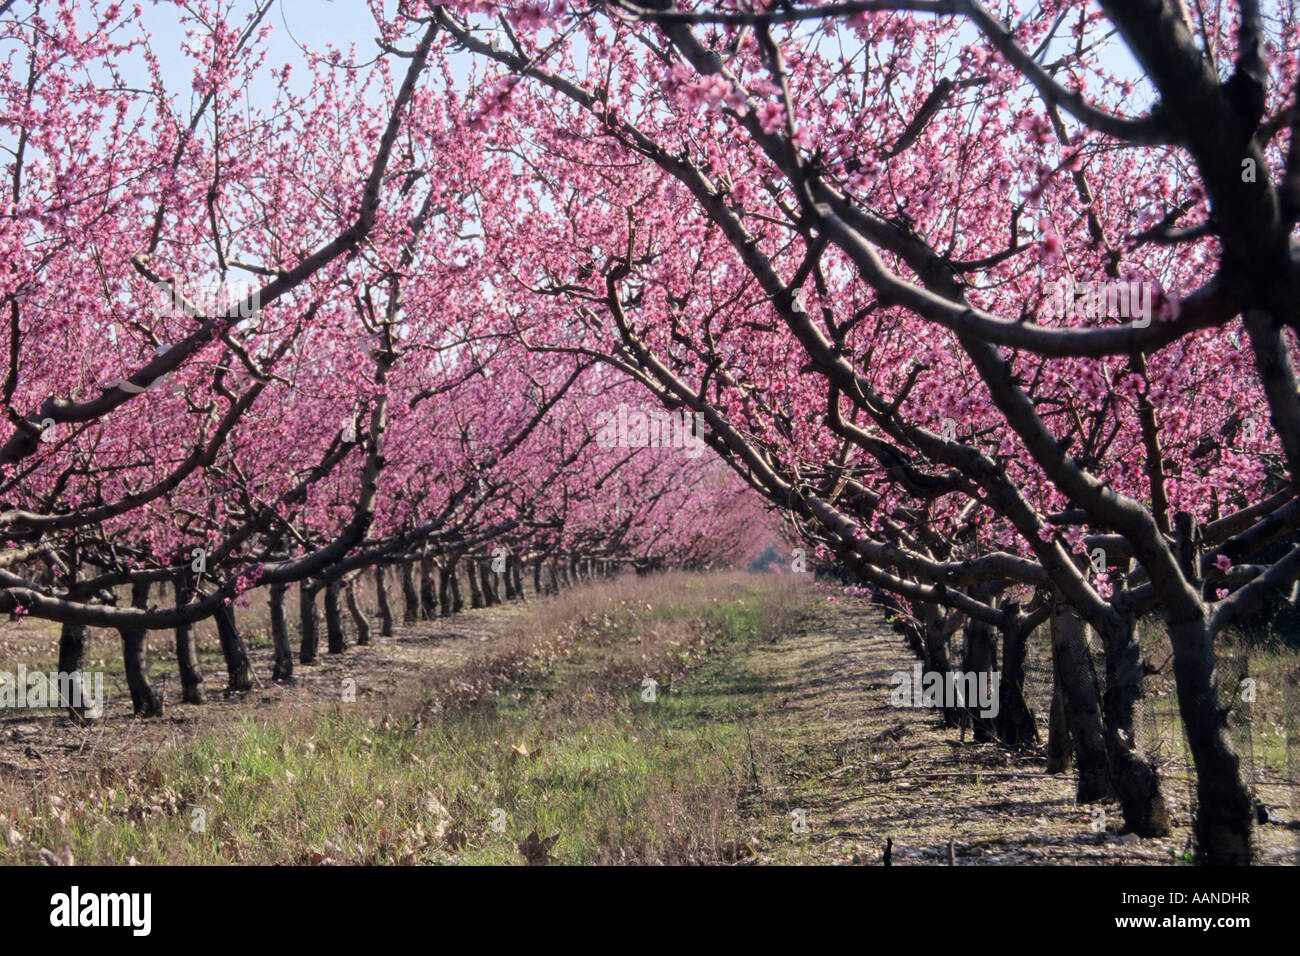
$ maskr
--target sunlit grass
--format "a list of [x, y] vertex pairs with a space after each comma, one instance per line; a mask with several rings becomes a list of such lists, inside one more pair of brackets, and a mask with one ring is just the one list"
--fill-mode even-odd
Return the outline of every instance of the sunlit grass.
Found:
[[[433, 708], [439, 693], [431, 693], [416, 713], [378, 717], [349, 710], [346, 704], [278, 726], [251, 712], [223, 732], [184, 743], [125, 773], [107, 765], [73, 786], [42, 786], [15, 824], [24, 845], [0, 850], [5, 863], [29, 858], [41, 847], [69, 847], [77, 862], [202, 863], [520, 863], [518, 845], [530, 832], [559, 837], [550, 853], [559, 862], [708, 862], [726, 858], [728, 841], [742, 840], [746, 824], [737, 814], [752, 739], [746, 720], [753, 704], [728, 676], [730, 653], [780, 625], [779, 600], [750, 584], [702, 590], [689, 578], [691, 587], [642, 586], [632, 598], [625, 587], [611, 599], [593, 598], [555, 628], [574, 631], [572, 653], [533, 662], [513, 683], [466, 705]], [[658, 682], [653, 701], [642, 699], [646, 675]]]

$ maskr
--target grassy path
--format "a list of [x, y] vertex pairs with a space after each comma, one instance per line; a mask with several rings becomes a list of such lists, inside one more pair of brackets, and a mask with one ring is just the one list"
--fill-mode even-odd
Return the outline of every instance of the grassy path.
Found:
[[[1115, 807], [1106, 821], [1073, 803], [1073, 780], [1043, 774], [1041, 757], [962, 741], [929, 711], [890, 706], [891, 675], [912, 665], [902, 643], [874, 609], [828, 601], [804, 581], [742, 575], [670, 575], [575, 590], [556, 599], [481, 611], [400, 629], [396, 636], [301, 669], [299, 682], [193, 708], [169, 702], [168, 718], [140, 722], [115, 709], [93, 729], [74, 728], [54, 713], [0, 721], [0, 796], [10, 821], [0, 823], [0, 862], [281, 863], [522, 863], [527, 858], [572, 863], [880, 863], [888, 839], [894, 865], [928, 863], [1172, 862], [1184, 858], [1187, 838], [1186, 774], [1169, 776], [1166, 788], [1179, 829], [1167, 840], [1141, 841], [1119, 836]], [[1295, 831], [1265, 827], [1266, 859], [1295, 862]], [[266, 649], [254, 648], [258, 673], [269, 671]]]

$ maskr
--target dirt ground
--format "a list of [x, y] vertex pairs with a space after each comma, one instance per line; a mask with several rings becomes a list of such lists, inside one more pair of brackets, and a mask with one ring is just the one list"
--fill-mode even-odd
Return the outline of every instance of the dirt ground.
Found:
[[[1014, 753], [994, 744], [976, 744], [942, 725], [934, 712], [891, 705], [892, 674], [912, 668], [910, 654], [876, 608], [835, 601], [810, 586], [795, 590], [787, 628], [776, 636], [727, 648], [725, 662], [701, 669], [688, 680], [710, 682], [753, 727], [752, 782], [741, 794], [738, 816], [750, 829], [740, 863], [882, 863], [889, 840], [891, 864], [1166, 864], [1186, 862], [1190, 848], [1189, 770], [1177, 752], [1162, 755], [1164, 791], [1176, 829], [1169, 838], [1143, 840], [1123, 834], [1119, 807], [1076, 806], [1072, 777], [1046, 775], [1042, 750]], [[249, 648], [259, 682], [250, 694], [227, 697], [219, 690], [223, 675], [209, 658], [206, 704], [182, 705], [176, 680], [161, 680], [170, 667], [164, 642], [155, 635], [153, 664], [167, 707], [162, 719], [138, 720], [129, 715], [129, 699], [114, 676], [105, 718], [81, 728], [56, 711], [0, 715], [0, 772], [7, 790], [41, 787], [84, 768], [108, 764], [147, 768], [154, 754], [256, 712], [258, 717], [287, 722], [334, 707], [351, 679], [361, 707], [398, 719], [419, 711], [429, 686], [450, 681], [471, 698], [497, 678], [472, 668], [525, 635], [552, 627], [567, 614], [563, 597], [487, 609], [397, 628], [394, 635], [296, 669], [295, 684], [270, 684], [271, 651], [257, 640]], [[1262, 863], [1300, 863], [1300, 821], [1294, 793], [1278, 766], [1254, 764], [1256, 797], [1275, 808], [1276, 822], [1258, 828]], [[0, 669], [51, 655], [50, 625], [24, 621], [0, 634]], [[1042, 673], [1029, 693], [1045, 736]], [[111, 635], [102, 635], [92, 651], [112, 663]], [[1031, 675], [1044, 667], [1040, 648], [1031, 659]]]
[[[305, 714], [320, 713], [339, 702], [346, 689], [355, 692], [357, 705], [376, 714], [396, 714], [416, 707], [421, 691], [479, 656], [500, 653], [503, 636], [517, 634], [521, 624], [539, 613], [545, 601], [511, 604], [408, 625], [396, 623], [393, 637], [379, 636], [375, 626], [370, 646], [352, 646], [342, 655], [320, 653], [314, 665], [295, 664], [293, 683], [281, 684], [269, 681], [274, 656], [266, 641], [250, 640], [248, 649], [254, 676], [254, 690], [230, 695], [224, 691], [225, 675], [209, 640], [205, 656], [205, 702], [201, 705], [185, 704], [161, 635], [152, 635], [151, 680], [164, 696], [164, 717], [150, 720], [134, 719], [120, 668], [120, 655], [111, 632], [94, 632], [87, 653], [88, 663], [103, 661], [106, 666], [106, 697], [103, 719], [79, 727], [57, 709], [0, 715], [0, 771], [8, 778], [36, 782], [119, 757], [147, 763], [151, 754], [186, 739], [215, 732], [255, 710], [258, 716], [288, 722]], [[49, 662], [57, 653], [57, 632], [46, 622], [25, 622], [7, 627], [0, 639], [0, 668], [15, 669], [19, 659]]]
[[[1104, 806], [1105, 819], [1098, 817], [1094, 807], [1075, 804], [1073, 777], [1046, 774], [1042, 752], [1016, 754], [996, 745], [960, 741], [958, 732], [944, 728], [932, 711], [894, 708], [889, 701], [893, 673], [913, 666], [902, 642], [882, 621], [876, 609], [824, 603], [809, 613], [791, 639], [754, 651], [753, 670], [770, 678], [780, 706], [772, 716], [774, 737], [786, 753], [789, 806], [805, 809], [811, 853], [795, 856], [809, 861], [880, 862], [887, 839], [893, 839], [892, 862], [995, 865], [1048, 863], [1167, 864], [1183, 861], [1190, 846], [1188, 768], [1172, 763], [1164, 767], [1164, 793], [1176, 828], [1168, 839], [1142, 839], [1122, 833], [1119, 805]], [[1300, 829], [1276, 824], [1258, 828], [1262, 863], [1300, 863]], [[1276, 807], [1282, 823], [1295, 824], [1300, 818], [1290, 801], [1295, 790], [1270, 769], [1256, 783], [1257, 798]], [[1040, 728], [1045, 734], [1044, 708], [1039, 705]]]

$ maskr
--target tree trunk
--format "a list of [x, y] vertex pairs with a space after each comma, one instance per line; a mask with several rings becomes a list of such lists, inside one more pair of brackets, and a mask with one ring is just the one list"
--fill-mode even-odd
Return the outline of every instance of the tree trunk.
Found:
[[453, 560], [449, 568], [451, 593], [453, 606], [453, 613], [460, 613], [464, 608], [464, 603], [460, 586], [460, 578], [458, 572], [458, 560]]
[[274, 652], [274, 659], [272, 681], [285, 682], [292, 680], [293, 666], [293, 657], [284, 610], [284, 600], [288, 584], [271, 584], [269, 605], [270, 613], [270, 623]]
[[377, 564], [374, 573], [377, 600], [380, 619], [380, 636], [391, 637], [394, 633], [393, 629], [394, 623], [386, 589], [383, 566]]
[[[67, 697], [61, 699], [59, 704], [74, 712], [77, 718], [84, 718], [85, 703], [82, 675], [86, 641], [89, 635], [88, 625], [63, 623], [60, 629], [58, 671], [69, 676]], [[69, 572], [66, 580], [70, 584], [76, 580], [79, 569], [77, 559], [78, 553], [74, 543], [68, 555]], [[73, 707], [74, 700], [80, 700], [81, 706]]]
[[1103, 701], [1106, 746], [1110, 762], [1111, 779], [1122, 806], [1126, 829], [1143, 837], [1167, 836], [1171, 831], [1168, 813], [1161, 791], [1159, 777], [1143, 751], [1135, 726], [1135, 712], [1142, 695], [1143, 664], [1131, 621], [1113, 633], [1101, 635], [1105, 651], [1106, 680]]
[[911, 650], [929, 671], [928, 652], [926, 646], [925, 636], [926, 632], [924, 625], [909, 618], [898, 620], [897, 626]]
[[[182, 699], [185, 703], [202, 704], [204, 700], [202, 685], [203, 679], [199, 663], [197, 643], [192, 623], [178, 625], [175, 629], [175, 646], [177, 662], [182, 686]], [[174, 591], [177, 608], [189, 604], [194, 595], [193, 586], [184, 576], [174, 579]]]
[[[923, 605], [922, 611], [925, 630], [925, 642], [928, 670], [943, 675], [946, 687], [947, 675], [952, 671], [948, 653], [948, 643], [953, 627], [941, 606], [932, 603]], [[957, 709], [944, 706], [941, 710], [945, 726], [956, 727], [962, 724], [964, 715]]]
[[[132, 627], [120, 629], [127, 682], [130, 692], [135, 716], [145, 718], [163, 716], [163, 702], [161, 697], [149, 683], [147, 675], [147, 629]], [[147, 608], [150, 586], [147, 582], [131, 584], [131, 602], [133, 608], [142, 609]]]
[[[996, 669], [996, 647], [993, 627], [987, 623], [970, 619], [965, 625], [963, 637], [963, 671], [968, 675], [976, 675], [976, 688], [981, 677], [990, 691], [994, 690], [993, 675]], [[972, 728], [974, 740], [983, 743], [996, 741], [997, 735], [994, 716], [983, 716], [984, 709], [978, 700], [967, 700], [965, 707], [966, 719]], [[1000, 713], [1000, 698], [997, 703]]]
[[414, 625], [419, 619], [419, 596], [414, 581], [414, 561], [403, 561], [400, 566], [400, 572], [403, 600], [403, 620], [405, 625]]
[[300, 615], [300, 629], [301, 633], [299, 661], [303, 664], [313, 664], [316, 658], [319, 641], [319, 626], [315, 605], [316, 589], [305, 578], [299, 585]]
[[894, 595], [886, 591], [874, 590], [870, 600], [884, 610], [887, 621], [896, 632], [903, 636], [909, 648], [922, 663], [924, 667], [929, 668], [929, 661], [924, 639], [925, 631], [923, 624], [904, 612], [901, 601]]
[[[61, 624], [59, 646], [58, 671], [69, 676], [68, 686], [69, 696], [61, 698], [60, 705], [76, 712], [78, 716], [84, 715], [84, 693], [73, 688], [83, 688], [82, 672], [86, 641], [90, 630], [86, 625], [66, 623]], [[81, 706], [74, 707], [74, 698], [81, 701]]]
[[433, 576], [433, 566], [434, 562], [432, 556], [423, 556], [420, 561], [420, 590], [421, 616], [423, 620], [432, 620], [438, 616], [437, 599]]
[[1065, 714], [1064, 699], [1060, 678], [1053, 663], [1053, 690], [1049, 713], [1046, 773], [1051, 774], [1061, 774], [1069, 772], [1072, 766], [1073, 745], [1070, 736]]
[[1255, 813], [1254, 803], [1241, 778], [1240, 763], [1227, 735], [1226, 710], [1220, 707], [1218, 686], [1214, 676], [1215, 658], [1212, 637], [1204, 619], [1167, 623], [1174, 653], [1174, 671], [1180, 712], [1197, 772], [1197, 810], [1195, 824], [1198, 862], [1210, 865], [1248, 865], [1255, 859], [1254, 829]]
[[440, 613], [441, 617], [449, 617], [453, 612], [452, 587], [453, 576], [448, 567], [440, 564], [438, 568], [439, 580]]
[[522, 560], [516, 556], [509, 566], [509, 570], [512, 576], [513, 584], [514, 596], [517, 600], [526, 601], [526, 597], [523, 580], [522, 569]]
[[1115, 796], [1110, 781], [1104, 731], [1097, 682], [1087, 641], [1086, 625], [1076, 612], [1064, 604], [1057, 604], [1050, 619], [1054, 669], [1059, 676], [1065, 720], [1074, 744], [1074, 756], [1078, 777], [1076, 800], [1081, 804], [1105, 801]]
[[327, 653], [332, 654], [340, 654], [344, 652], [345, 646], [345, 640], [339, 606], [339, 594], [340, 586], [338, 580], [334, 579], [326, 585], [324, 606], [327, 637]]
[[475, 562], [478, 569], [485, 606], [492, 606], [500, 603], [500, 599], [497, 593], [495, 575], [490, 569], [488, 562], [480, 560]]
[[465, 561], [467, 571], [466, 576], [469, 587], [471, 599], [471, 608], [476, 609], [484, 608], [484, 602], [482, 593], [479, 585], [475, 566], [476, 562], [472, 559]]
[[1002, 631], [1002, 668], [999, 686], [999, 710], [996, 721], [998, 737], [1001, 742], [1009, 746], [1018, 748], [1034, 744], [1039, 739], [1034, 716], [1024, 696], [1024, 667], [1028, 635], [1023, 624], [1018, 618], [1019, 606], [1011, 602], [1003, 607], [1008, 616]]
[[507, 555], [504, 571], [500, 575], [500, 579], [503, 583], [505, 594], [505, 601], [511, 601], [516, 600], [518, 596], [516, 590], [514, 573], [516, 564], [515, 558], [511, 555]]
[[533, 584], [535, 595], [540, 596], [543, 594], [541, 576], [542, 560], [539, 556], [533, 563]]
[[215, 616], [221, 649], [226, 660], [229, 680], [228, 690], [236, 692], [246, 692], [252, 689], [251, 668], [245, 645], [237, 629], [232, 606], [228, 604], [223, 603], [218, 606]]
[[356, 583], [361, 578], [357, 578], [345, 588], [345, 603], [357, 631], [357, 645], [370, 645], [370, 626], [368, 620], [361, 610], [356, 599]]

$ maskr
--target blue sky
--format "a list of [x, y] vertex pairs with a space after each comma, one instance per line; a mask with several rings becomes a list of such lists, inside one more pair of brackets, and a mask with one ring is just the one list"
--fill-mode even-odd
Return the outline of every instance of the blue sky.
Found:
[[[272, 28], [268, 44], [269, 64], [279, 67], [285, 63], [294, 63], [293, 80], [295, 92], [302, 92], [312, 79], [305, 50], [320, 51], [332, 45], [346, 53], [352, 47], [359, 62], [369, 62], [378, 51], [374, 41], [377, 31], [366, 0], [278, 0], [264, 22]], [[193, 65], [178, 52], [185, 35], [177, 7], [173, 3], [144, 0], [146, 24], [153, 35], [152, 47], [162, 63], [168, 88], [178, 92], [189, 91]], [[1124, 75], [1138, 77], [1140, 73], [1121, 43], [1113, 40], [1103, 46], [1100, 62]], [[268, 106], [275, 88], [265, 72], [250, 93], [253, 106]], [[222, 0], [222, 6], [232, 11], [231, 21], [239, 23], [256, 8], [256, 0]], [[143, 62], [123, 64], [124, 78], [130, 83], [142, 82], [145, 76]], [[454, 72], [459, 76], [467, 75], [472, 59], [468, 54], [455, 54]], [[969, 32], [971, 41], [980, 42], [974, 29], [966, 24], [961, 32]], [[396, 0], [385, 0], [385, 8], [391, 12], [396, 8]]]
[[[374, 41], [378, 31], [366, 3], [361, 0], [278, 0], [263, 22], [272, 28], [267, 45], [269, 64], [278, 68], [287, 62], [294, 65], [292, 75], [296, 93], [301, 91], [312, 80], [304, 50], [321, 51], [331, 44], [345, 52], [354, 46], [358, 61], [367, 62], [379, 51]], [[190, 61], [179, 52], [186, 28], [180, 23], [178, 9], [169, 2], [145, 7], [145, 21], [151, 33], [154, 52], [160, 58], [168, 88], [178, 91], [189, 89], [192, 69]], [[250, 94], [253, 106], [269, 106], [275, 88], [264, 73]], [[236, 0], [228, 7], [232, 11], [231, 22], [242, 23], [256, 8], [255, 0]], [[396, 3], [387, 0], [386, 7], [393, 8]]]

